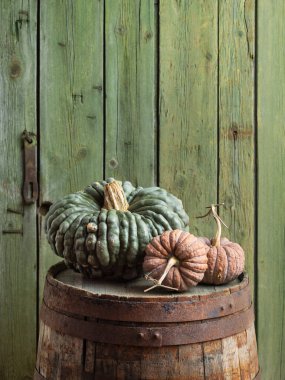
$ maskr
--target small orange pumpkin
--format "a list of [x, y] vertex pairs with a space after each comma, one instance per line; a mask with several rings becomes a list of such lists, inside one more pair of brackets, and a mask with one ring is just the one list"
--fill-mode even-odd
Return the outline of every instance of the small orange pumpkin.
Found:
[[210, 240], [207, 238], [201, 238], [208, 246], [208, 268], [201, 283], [217, 285], [225, 284], [237, 278], [242, 273], [244, 269], [245, 257], [243, 249], [240, 245], [225, 238], [221, 238], [221, 230], [222, 232], [221, 224], [222, 220], [217, 213], [215, 205], [211, 205], [210, 214], [211, 212], [217, 224], [217, 232], [215, 237]]
[[148, 291], [158, 286], [174, 290], [184, 291], [201, 281], [207, 268], [207, 256], [208, 246], [202, 240], [187, 232], [178, 229], [171, 231], [166, 231], [159, 236], [157, 236], [146, 246], [145, 253], [146, 253], [143, 264], [143, 269], [146, 274], [146, 278], [154, 282], [153, 286], [144, 291]]

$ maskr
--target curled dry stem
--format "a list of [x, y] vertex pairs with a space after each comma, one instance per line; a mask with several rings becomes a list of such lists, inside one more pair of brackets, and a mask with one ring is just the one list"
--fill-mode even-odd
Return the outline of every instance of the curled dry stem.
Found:
[[180, 289], [172, 287], [171, 287], [164, 285], [162, 285], [163, 280], [164, 280], [168, 273], [171, 268], [176, 265], [179, 264], [179, 260], [174, 256], [172, 256], [168, 261], [168, 262], [162, 275], [159, 279], [159, 280], [153, 278], [149, 275], [154, 271], [152, 271], [146, 275], [145, 276], [146, 279], [154, 282], [154, 285], [149, 288], [145, 289], [144, 292], [147, 292], [157, 287], [159, 287], [166, 288], [166, 289], [178, 291]]
[[222, 230], [221, 225], [222, 223], [227, 229], [228, 227], [223, 221], [218, 214], [216, 210], [216, 209], [218, 206], [222, 206], [225, 204], [223, 203], [219, 204], [213, 204], [210, 206], [209, 206], [205, 208], [209, 208], [209, 211], [204, 215], [196, 217], [199, 218], [203, 218], [207, 216], [212, 214], [217, 224], [217, 231], [215, 236], [211, 241], [212, 246], [218, 247], [220, 246], [221, 238], [221, 234]]

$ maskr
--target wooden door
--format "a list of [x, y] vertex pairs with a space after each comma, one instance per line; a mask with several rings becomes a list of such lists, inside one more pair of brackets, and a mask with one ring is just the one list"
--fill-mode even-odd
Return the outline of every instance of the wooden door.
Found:
[[[226, 202], [221, 214], [229, 227], [228, 236], [244, 245], [256, 309], [256, 322], [262, 377], [267, 380], [283, 379], [285, 375], [284, 346], [285, 243], [284, 226], [284, 137], [285, 83], [284, 21], [285, 10], [283, 1], [229, 0], [20, 0], [0, 2], [1, 21], [0, 30], [0, 122], [1, 161], [0, 282], [0, 379], [32, 379], [36, 345], [38, 307], [41, 301], [44, 276], [49, 266], [59, 260], [51, 252], [44, 235], [43, 220], [37, 213], [37, 208], [66, 194], [80, 189], [94, 180], [113, 176], [119, 179], [128, 179], [142, 186], [160, 185], [180, 197], [190, 217], [190, 229], [195, 234], [212, 236], [215, 225], [194, 217], [204, 213], [204, 207], [213, 202]], [[20, 135], [26, 129], [37, 134], [39, 198], [36, 203], [25, 205], [22, 198], [23, 172], [23, 142]]]

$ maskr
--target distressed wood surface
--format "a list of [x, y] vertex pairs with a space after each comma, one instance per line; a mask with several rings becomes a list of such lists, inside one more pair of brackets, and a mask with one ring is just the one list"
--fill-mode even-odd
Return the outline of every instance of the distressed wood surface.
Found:
[[285, 3], [281, 0], [270, 2], [262, 0], [258, 2], [258, 25], [257, 48], [258, 53], [257, 78], [258, 158], [258, 256], [257, 264], [258, 272], [257, 284], [258, 316], [257, 320], [259, 348], [261, 363], [262, 377], [267, 380], [283, 380], [285, 375], [285, 296], [285, 262], [284, 257], [285, 237], [284, 233], [285, 215], [283, 208], [285, 201], [285, 177], [284, 173], [285, 155], [285, 134], [284, 130], [285, 110], [285, 48], [284, 44], [285, 32], [284, 18], [285, 14]]
[[160, 123], [159, 144], [159, 184], [182, 199], [184, 206], [190, 217], [190, 231], [201, 236], [211, 236], [213, 232], [212, 225], [204, 220], [194, 218], [204, 213], [205, 207], [217, 201], [217, 53], [217, 35], [218, 13], [217, 2], [212, 0], [208, 1], [178, 1], [161, 0], [160, 5], [160, 19], [159, 24], [160, 32], [159, 55], [160, 59], [159, 66], [159, 119]]
[[36, 204], [24, 206], [22, 200], [23, 168], [22, 144], [21, 135], [25, 128], [29, 131], [36, 132], [36, 32], [37, 25], [36, 21], [37, 8], [36, 3], [27, 0], [10, 2], [5, 0], [0, 3], [1, 24], [0, 29], [0, 60], [1, 64], [0, 77], [0, 143], [1, 149], [0, 172], [0, 210], [1, 214], [0, 229], [0, 332], [1, 339], [0, 352], [0, 376], [1, 380], [31, 379], [34, 363], [36, 344], [36, 303], [37, 299], [36, 276]]
[[231, 240], [239, 242], [246, 252], [246, 268], [250, 275], [252, 283], [254, 283], [255, 266], [255, 227], [254, 223], [255, 213], [255, 179], [254, 175], [255, 155], [254, 87], [255, 41], [255, 0], [244, 0], [234, 1], [220, 0], [219, 5], [219, 176], [218, 180], [219, 202], [224, 202], [225, 206], [220, 213], [229, 227], [229, 231], [224, 228], [223, 235], [228, 236]]
[[156, 7], [153, 0], [136, 1], [130, 0], [105, 0], [105, 33], [106, 37], [105, 46], [106, 104], [106, 154], [105, 169], [106, 177], [111, 176], [123, 180], [131, 180], [135, 185], [150, 186], [156, 183], [157, 168], [156, 155], [156, 136], [157, 130], [156, 119]]
[[[58, 1], [53, 0], [48, 2], [42, 2], [40, 20], [41, 24], [40, 51], [41, 70], [40, 75], [40, 125], [41, 147], [41, 173], [40, 177], [41, 193], [41, 203], [49, 201], [53, 202], [66, 194], [80, 190], [97, 179], [103, 178], [103, 96], [104, 92], [103, 83], [103, 2], [99, 0], [87, 0], [83, 2]], [[41, 220], [40, 267], [40, 298], [42, 293], [43, 280], [49, 266], [59, 260], [51, 250], [46, 240], [43, 227], [45, 221]]]
[[[284, 26], [285, 8], [283, 1], [229, 0], [143, 0], [32, 1], [28, 0], [10, 2], [3, 0], [0, 6], [1, 18], [0, 123], [0, 141], [2, 146], [0, 209], [2, 213], [0, 236], [0, 329], [2, 344], [0, 350], [0, 379], [30, 378], [35, 356], [37, 271], [41, 298], [43, 281], [48, 267], [58, 260], [47, 244], [43, 229], [43, 219], [39, 217], [39, 265], [37, 269], [37, 246], [36, 206], [23, 206], [21, 195], [22, 171], [21, 132], [25, 129], [36, 132], [36, 101], [40, 124], [38, 132], [39, 146], [40, 205], [80, 189], [94, 180], [110, 176], [131, 180], [136, 184], [147, 186], [158, 183], [181, 198], [190, 217], [190, 229], [194, 234], [212, 236], [215, 229], [213, 221], [195, 219], [210, 202], [222, 201], [227, 204], [220, 214], [231, 229], [226, 234], [245, 248], [252, 287], [256, 287], [258, 341], [263, 378], [267, 380], [283, 380], [285, 369], [284, 351], [285, 295], [284, 270], [284, 216], [281, 211], [284, 200], [284, 91]], [[203, 373], [197, 356], [201, 350], [210, 358], [216, 347], [197, 345], [191, 355], [197, 366], [196, 377]], [[250, 333], [237, 337], [240, 366], [251, 350], [244, 344]], [[92, 371], [92, 362], [88, 358], [96, 348], [86, 343], [86, 371]], [[247, 380], [256, 369], [254, 361], [251, 368], [240, 367], [240, 376]], [[115, 370], [115, 362], [98, 359], [98, 368], [110, 365], [110, 377]], [[10, 229], [23, 230], [23, 235], [2, 233]], [[37, 47], [37, 17], [40, 24], [40, 43]], [[36, 77], [37, 53], [40, 66]], [[125, 369], [123, 365], [118, 371], [121, 377]], [[138, 371], [135, 364], [131, 371]], [[209, 366], [217, 363], [209, 360]], [[7, 210], [17, 210], [19, 214]]]
[[[222, 337], [223, 329], [217, 328], [211, 331], [220, 338], [212, 341], [213, 335], [199, 342], [205, 323], [210, 330], [210, 320], [206, 321], [200, 316], [191, 321], [179, 322], [186, 305], [193, 302], [198, 304], [206, 299], [215, 301], [215, 308], [219, 309], [228, 302], [228, 295], [222, 290], [220, 296], [216, 295], [216, 288], [209, 287], [212, 291], [205, 295], [202, 289], [208, 286], [195, 287], [193, 293], [182, 294], [179, 303], [179, 317], [169, 322], [166, 317], [171, 312], [169, 308], [173, 303], [172, 296], [177, 297], [177, 293], [169, 294], [159, 290], [156, 294], [149, 294], [138, 302], [144, 302], [142, 310], [150, 305], [149, 313], [156, 318], [150, 322], [147, 315], [141, 323], [137, 314], [130, 317], [130, 312], [141, 292], [141, 279], [133, 281], [133, 292], [127, 296], [121, 297], [120, 289], [125, 289], [127, 285], [118, 283], [116, 288], [110, 283], [105, 284], [105, 288], [102, 293], [103, 284], [93, 284], [93, 290], [86, 286], [88, 280], [70, 270], [58, 265], [50, 273], [46, 282], [45, 303], [50, 310], [57, 309], [57, 321], [69, 315], [80, 320], [88, 320], [90, 332], [96, 325], [100, 326], [100, 336], [89, 336], [87, 341], [76, 336], [79, 331], [75, 328], [68, 334], [64, 323], [61, 327], [53, 325], [55, 318], [42, 313], [38, 353], [37, 368], [43, 377], [57, 380], [85, 378], [82, 374], [101, 379], [120, 380], [127, 379], [166, 380], [245, 380], [247, 372], [247, 380], [254, 380], [258, 372], [258, 365], [253, 316], [242, 326], [238, 333], [234, 333], [235, 325], [231, 326], [227, 337]], [[182, 331], [186, 324], [188, 328], [196, 326], [198, 343], [186, 343], [180, 346], [173, 335], [168, 342], [165, 330], [171, 324]], [[147, 330], [151, 334], [160, 330], [162, 337], [162, 346], [157, 346], [144, 334]], [[164, 315], [158, 316], [153, 306], [157, 298], [163, 302]], [[104, 330], [113, 329], [113, 334], [119, 339], [116, 345], [112, 339], [105, 341]], [[112, 302], [118, 302], [125, 312], [118, 311], [115, 319], [110, 307]], [[234, 294], [236, 289], [243, 286], [234, 282], [228, 285], [228, 290]], [[77, 300], [89, 299], [86, 306], [78, 308]], [[101, 316], [91, 313], [98, 308], [99, 299], [101, 311], [105, 310]], [[132, 328], [131, 335], [123, 334], [119, 328]], [[142, 335], [143, 343], [133, 339], [139, 331]], [[247, 309], [248, 305], [242, 307], [241, 315]], [[47, 290], [50, 286], [54, 287], [51, 293]], [[234, 309], [230, 309], [231, 316], [235, 313]], [[247, 288], [241, 288], [243, 294]], [[222, 321], [224, 316], [216, 318]], [[92, 339], [100, 341], [92, 343]], [[53, 303], [57, 298], [60, 302]], [[210, 313], [208, 319], [214, 316]], [[193, 317], [189, 312], [188, 317]]]

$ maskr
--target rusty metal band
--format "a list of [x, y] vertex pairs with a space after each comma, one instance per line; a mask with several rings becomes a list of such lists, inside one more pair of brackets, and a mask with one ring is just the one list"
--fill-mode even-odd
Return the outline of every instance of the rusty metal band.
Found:
[[40, 315], [42, 322], [58, 332], [79, 338], [97, 342], [122, 345], [157, 347], [175, 345], [189, 344], [214, 340], [224, 338], [241, 332], [252, 326], [254, 319], [253, 306], [244, 311], [220, 318], [185, 323], [167, 324], [162, 324], [158, 323], [154, 326], [147, 326], [147, 324], [122, 324], [105, 320], [100, 320], [90, 321], [62, 314], [49, 308], [43, 302]]
[[87, 317], [114, 320], [138, 322], [185, 322], [199, 320], [205, 320], [222, 317], [233, 314], [248, 308], [251, 304], [251, 294], [249, 284], [244, 288], [229, 294], [222, 294], [216, 297], [201, 299], [197, 298], [176, 302], [172, 300], [153, 302], [145, 302], [143, 298], [139, 301], [102, 298], [95, 294], [88, 295], [85, 291], [66, 286], [65, 287], [55, 286], [46, 281], [44, 292], [44, 301], [49, 308], [57, 310], [62, 313], [69, 313]]
[[[48, 380], [48, 379], [44, 377], [38, 372], [36, 368], [35, 369], [34, 376], [33, 380]], [[86, 376], [81, 379], [88, 380], [88, 378], [93, 379], [94, 379], [94, 374], [86, 374], [90, 376], [86, 377]], [[261, 380], [260, 371], [258, 373], [253, 380]]]
[[[80, 377], [80, 380], [93, 380], [94, 378], [94, 374], [85, 372], [83, 372]], [[40, 374], [37, 369], [35, 367], [33, 380], [48, 380], [50, 379], [48, 379]], [[54, 379], [52, 379], [49, 380], [53, 380]]]

